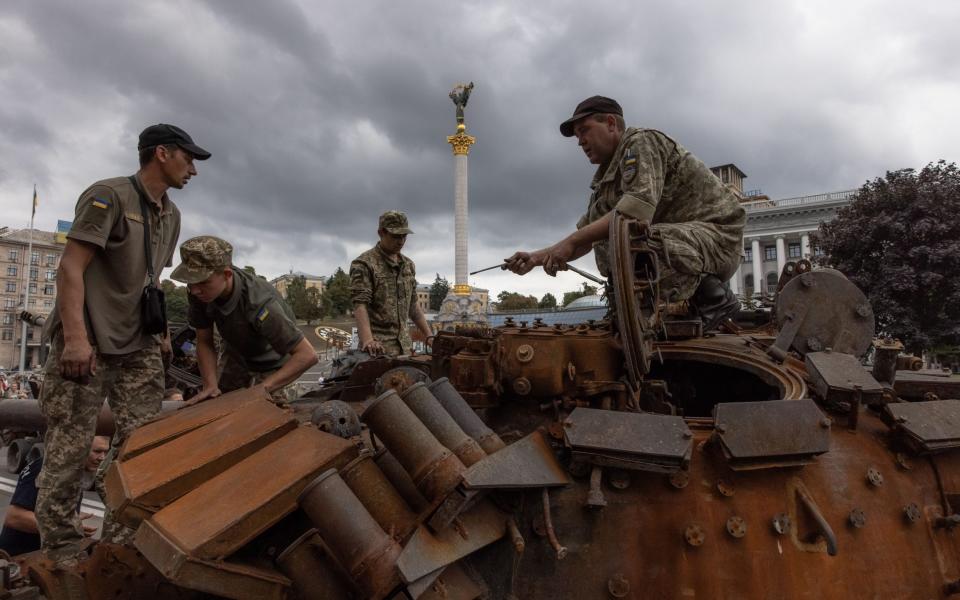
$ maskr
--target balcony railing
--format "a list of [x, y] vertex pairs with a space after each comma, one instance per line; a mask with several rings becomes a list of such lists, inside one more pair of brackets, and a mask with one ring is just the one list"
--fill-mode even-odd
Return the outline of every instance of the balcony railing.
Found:
[[770, 208], [776, 208], [816, 204], [841, 200], [847, 200], [858, 192], [857, 188], [849, 190], [806, 196], [772, 200], [759, 200], [743, 202], [741, 205], [747, 211]]

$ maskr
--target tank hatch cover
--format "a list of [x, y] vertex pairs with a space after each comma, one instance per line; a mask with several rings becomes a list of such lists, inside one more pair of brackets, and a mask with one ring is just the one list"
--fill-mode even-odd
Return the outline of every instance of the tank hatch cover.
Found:
[[883, 388], [870, 373], [861, 364], [857, 358], [849, 354], [839, 352], [826, 351], [808, 353], [805, 358], [811, 386], [822, 399], [839, 402], [852, 400], [855, 389], [859, 386], [862, 396], [861, 401], [865, 404], [880, 404], [883, 400]]
[[571, 447], [574, 456], [593, 464], [635, 470], [668, 473], [681, 469], [690, 461], [693, 437], [682, 417], [647, 413], [632, 413], [584, 408], [575, 408], [563, 424], [566, 443]]
[[799, 466], [811, 463], [817, 455], [827, 452], [830, 446], [830, 419], [820, 410], [812, 399], [722, 403], [715, 407], [715, 428], [729, 465], [733, 470], [744, 470]]
[[887, 411], [891, 425], [913, 449], [920, 453], [933, 453], [960, 447], [960, 400], [938, 400], [932, 401], [887, 404]]

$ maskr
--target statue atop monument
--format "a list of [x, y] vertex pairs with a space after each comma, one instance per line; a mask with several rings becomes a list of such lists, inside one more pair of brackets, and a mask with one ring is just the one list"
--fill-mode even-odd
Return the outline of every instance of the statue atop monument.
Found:
[[474, 86], [473, 81], [466, 85], [461, 83], [457, 84], [450, 93], [449, 96], [456, 106], [456, 118], [458, 125], [464, 125], [464, 110], [467, 105], [469, 97]]

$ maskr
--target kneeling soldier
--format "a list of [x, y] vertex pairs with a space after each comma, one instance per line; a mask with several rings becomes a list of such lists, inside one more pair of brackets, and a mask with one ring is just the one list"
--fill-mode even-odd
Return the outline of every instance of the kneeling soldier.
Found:
[[[232, 246], [224, 240], [210, 236], [199, 236], [186, 241], [180, 246], [181, 264], [171, 273], [171, 278], [187, 284], [189, 295], [188, 321], [197, 333], [197, 356], [203, 384], [203, 389], [188, 402], [195, 403], [224, 393], [262, 383], [276, 402], [285, 402], [284, 387], [299, 378], [305, 371], [318, 362], [315, 350], [295, 324], [293, 313], [274, 287], [259, 278], [232, 266]], [[213, 332], [215, 324], [224, 345], [218, 367]]]

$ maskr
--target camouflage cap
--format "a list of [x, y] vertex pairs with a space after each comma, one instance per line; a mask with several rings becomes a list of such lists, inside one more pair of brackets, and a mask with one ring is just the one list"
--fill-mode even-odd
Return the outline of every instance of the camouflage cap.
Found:
[[189, 284], [199, 283], [204, 281], [216, 272], [232, 266], [232, 246], [224, 240], [211, 236], [198, 236], [183, 242], [180, 247], [181, 263], [171, 274], [171, 279]]
[[411, 234], [414, 232], [409, 229], [407, 216], [403, 212], [390, 210], [384, 213], [379, 217], [379, 228], [384, 229], [392, 234]]

